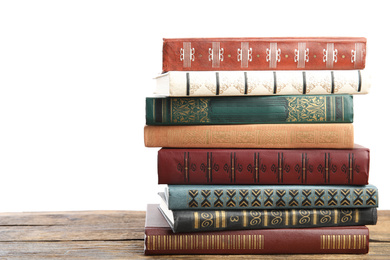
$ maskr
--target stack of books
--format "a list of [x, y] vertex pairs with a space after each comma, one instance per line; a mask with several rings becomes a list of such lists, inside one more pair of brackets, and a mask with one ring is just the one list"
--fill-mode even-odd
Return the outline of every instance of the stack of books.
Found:
[[163, 39], [163, 73], [157, 77], [156, 97], [146, 98], [146, 123], [144, 133], [145, 147], [164, 147], [158, 151], [158, 184], [167, 185], [159, 204], [148, 205], [145, 227], [145, 254], [221, 254], [368, 253], [369, 239], [368, 225], [377, 224], [378, 188], [368, 183], [370, 150], [354, 143], [353, 126], [353, 94], [368, 94], [370, 86], [369, 77], [365, 74], [366, 39], [354, 37], [335, 38], [211, 38]]

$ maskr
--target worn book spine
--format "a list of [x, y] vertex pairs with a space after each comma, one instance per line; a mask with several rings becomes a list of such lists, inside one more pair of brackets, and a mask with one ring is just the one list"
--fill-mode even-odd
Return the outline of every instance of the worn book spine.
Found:
[[353, 123], [319, 123], [315, 124], [258, 124], [236, 125], [197, 125], [175, 126], [144, 126], [144, 143], [146, 147], [190, 148], [333, 148], [331, 149], [353, 148], [354, 144]]
[[224, 210], [180, 211], [173, 211], [174, 221], [172, 228], [175, 233], [188, 232], [218, 231], [231, 230], [288, 228], [311, 228], [341, 226], [352, 226], [375, 225], [377, 220], [377, 208], [347, 209], [332, 209], [326, 208], [324, 209], [300, 209], [278, 210]]
[[205, 125], [228, 124], [252, 124], [287, 123], [353, 123], [353, 97], [350, 95], [311, 95], [309, 96], [262, 96], [240, 97], [220, 97], [186, 98], [188, 97], [176, 98], [164, 97], [146, 98], [146, 125]]
[[163, 148], [158, 151], [158, 184], [165, 184], [288, 184], [295, 184], [318, 185], [324, 184], [339, 185], [365, 185], [369, 182], [370, 149], [357, 145], [352, 149], [183, 149], [177, 148], [173, 149]]
[[363, 226], [327, 227], [312, 228], [272, 229], [242, 230], [184, 233], [174, 233], [166, 223], [165, 219], [157, 209], [151, 211], [148, 209], [146, 215], [144, 250], [145, 255], [200, 254], [228, 254], [232, 255], [243, 254], [356, 254], [363, 254], [368, 253], [369, 247], [369, 231], [367, 227]]
[[378, 207], [378, 193], [376, 187], [370, 184], [361, 186], [339, 185], [168, 185], [165, 192], [169, 210], [230, 209], [292, 209], [297, 208], [312, 209], [335, 208], [355, 208]]
[[368, 94], [371, 86], [371, 79], [368, 72], [359, 70], [341, 70], [337, 71], [329, 70], [317, 70], [315, 71], [189, 71], [185, 72], [181, 71], [171, 71], [160, 75], [155, 79], [156, 83], [156, 87], [155, 94], [159, 94], [171, 96], [249, 96], [274, 95], [311, 95], [334, 94]]
[[225, 70], [333, 70], [364, 69], [366, 60], [366, 39], [362, 37], [301, 37], [299, 38], [187, 38], [163, 39], [163, 71], [180, 71], [197, 70], [202, 71]]

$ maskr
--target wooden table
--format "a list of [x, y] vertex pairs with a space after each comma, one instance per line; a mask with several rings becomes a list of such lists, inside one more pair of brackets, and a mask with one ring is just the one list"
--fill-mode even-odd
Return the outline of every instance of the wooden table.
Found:
[[[220, 258], [235, 259], [239, 256], [160, 256], [148, 257], [143, 255], [144, 221], [146, 212], [138, 211], [86, 211], [82, 212], [54, 212], [32, 213], [0, 213], [0, 260], [9, 259], [132, 259], [154, 258], [159, 259], [177, 258], [201, 259]], [[379, 211], [378, 224], [370, 227], [370, 251], [368, 255], [261, 255], [257, 256], [251, 255], [240, 256], [239, 258], [254, 259], [258, 258], [265, 259], [317, 259], [390, 259], [390, 211]]]

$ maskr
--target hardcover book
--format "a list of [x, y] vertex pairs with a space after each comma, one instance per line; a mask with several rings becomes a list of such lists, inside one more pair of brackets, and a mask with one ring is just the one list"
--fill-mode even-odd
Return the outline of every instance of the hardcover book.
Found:
[[371, 86], [370, 76], [363, 70], [341, 70], [337, 71], [329, 70], [316, 70], [314, 71], [189, 71], [185, 72], [181, 71], [171, 71], [160, 75], [156, 77], [156, 87], [155, 94], [170, 96], [250, 96], [275, 95], [302, 95], [309, 94], [313, 95], [332, 94], [368, 94]]
[[335, 70], [364, 69], [366, 60], [366, 38], [359, 37], [280, 37], [278, 38], [183, 38], [163, 39], [163, 71], [186, 71], [190, 70], [199, 71], [226, 70]]
[[146, 98], [146, 125], [205, 125], [228, 124], [252, 124], [287, 123], [353, 123], [353, 97], [350, 95], [329, 95], [301, 96], [265, 96], [231, 97], [197, 97], [189, 98], [185, 97], [177, 98], [164, 97]]
[[345, 254], [349, 253], [356, 254], [363, 254], [368, 253], [369, 247], [369, 231], [367, 227], [363, 226], [330, 227], [308, 228], [274, 229], [239, 230], [225, 231], [218, 231], [187, 233], [173, 233], [167, 222], [159, 211], [157, 204], [148, 204], [146, 213], [144, 251], [145, 255], [192, 254], [302, 254], [306, 253], [317, 254]]
[[201, 149], [163, 148], [158, 151], [158, 184], [271, 184], [340, 185], [363, 185], [368, 184], [369, 177], [370, 149], [356, 144], [353, 149], [210, 149]]
[[353, 123], [319, 123], [315, 124], [258, 124], [236, 125], [195, 125], [173, 126], [144, 126], [144, 142], [146, 147], [188, 148], [296, 148], [321, 148], [344, 149], [353, 148], [354, 144], [353, 127]]
[[360, 209], [356, 208], [348, 209], [333, 208], [315, 209], [296, 209], [274, 210], [203, 210], [169, 210], [166, 203], [164, 194], [162, 194], [162, 200], [159, 206], [159, 209], [172, 229], [174, 233], [191, 232], [217, 231], [232, 230], [263, 229], [290, 228], [310, 228], [340, 226], [352, 226], [375, 225], [377, 221], [377, 208], [364, 208]]
[[376, 187], [370, 184], [361, 186], [339, 185], [168, 185], [165, 190], [165, 195], [169, 210], [189, 210], [218, 209], [222, 210], [229, 209], [301, 209], [348, 208], [363, 208], [378, 207], [378, 192]]

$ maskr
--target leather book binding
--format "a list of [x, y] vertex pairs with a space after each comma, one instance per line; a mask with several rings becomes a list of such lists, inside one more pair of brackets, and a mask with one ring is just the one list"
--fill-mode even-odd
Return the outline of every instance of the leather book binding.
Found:
[[364, 69], [366, 60], [366, 38], [359, 37], [281, 37], [279, 38], [181, 38], [163, 39], [163, 71], [186, 71], [191, 70], [196, 71], [231, 70], [331, 70]]
[[265, 229], [292, 228], [311, 228], [341, 226], [352, 226], [375, 225], [377, 221], [377, 208], [364, 208], [360, 209], [354, 208], [350, 209], [330, 208], [325, 208], [320, 210], [314, 209], [299, 209], [277, 210], [198, 210], [194, 211], [184, 210], [169, 210], [163, 201], [158, 207], [168, 222], [174, 233], [191, 232], [221, 231], [228, 230]]
[[342, 185], [168, 185], [165, 189], [165, 196], [169, 210], [200, 210], [209, 209], [213, 210], [240, 209], [313, 209], [336, 208], [363, 208], [378, 207], [378, 189], [373, 185], [370, 184], [362, 186]]
[[150, 126], [146, 125], [144, 128], [144, 143], [146, 147], [190, 148], [330, 148], [334, 149], [353, 148], [354, 146], [353, 123], [325, 123], [307, 124], [257, 124], [235, 125], [198, 125]]
[[218, 231], [187, 233], [174, 233], [165, 219], [158, 209], [158, 205], [150, 204], [147, 207], [145, 229], [144, 251], [145, 255], [197, 254], [305, 254], [363, 254], [368, 253], [369, 247], [369, 231], [367, 227], [363, 226], [329, 227], [309, 228], [241, 230], [223, 231]]
[[256, 124], [279, 123], [353, 123], [353, 97], [350, 95], [321, 95], [309, 96], [297, 95], [295, 96], [265, 96], [231, 97], [194, 97], [190, 98], [184, 97], [178, 98], [164, 97], [146, 98], [146, 125], [205, 125], [228, 124]]
[[334, 94], [366, 94], [370, 92], [371, 82], [370, 74], [363, 70], [323, 70], [289, 71], [285, 70], [273, 71], [263, 71], [172, 71], [161, 74], [155, 78], [156, 84], [155, 94], [169, 96], [251, 96], [274, 95], [311, 95]]
[[263, 184], [274, 184], [335, 185], [363, 185], [368, 184], [369, 178], [370, 150], [362, 146], [357, 145], [352, 149], [210, 149], [203, 149], [163, 148], [158, 151], [158, 184]]

